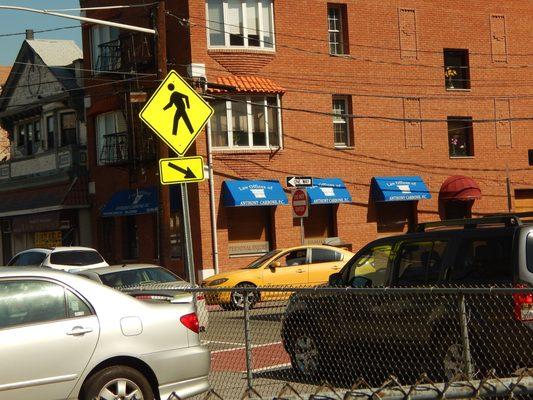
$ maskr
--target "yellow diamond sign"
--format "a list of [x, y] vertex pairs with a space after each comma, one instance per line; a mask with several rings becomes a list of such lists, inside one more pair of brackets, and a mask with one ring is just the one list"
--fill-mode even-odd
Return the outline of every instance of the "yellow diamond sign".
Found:
[[197, 156], [193, 157], [159, 159], [160, 179], [162, 185], [182, 183], [199, 182], [205, 180], [204, 171], [204, 165], [202, 157]]
[[211, 106], [179, 75], [175, 71], [171, 71], [163, 81], [141, 111], [139, 116], [165, 143], [179, 155], [185, 154], [205, 125], [213, 113]]

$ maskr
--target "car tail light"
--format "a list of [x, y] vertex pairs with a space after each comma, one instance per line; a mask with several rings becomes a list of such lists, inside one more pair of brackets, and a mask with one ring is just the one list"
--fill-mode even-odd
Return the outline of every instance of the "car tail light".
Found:
[[[514, 301], [514, 310], [515, 318], [519, 321], [527, 322], [528, 321], [533, 321], [533, 293], [516, 293], [513, 295]], [[516, 288], [525, 288], [528, 286], [522, 285], [517, 285]]]
[[190, 313], [180, 317], [180, 321], [185, 327], [198, 334], [199, 332], [199, 321], [197, 317], [196, 313]]

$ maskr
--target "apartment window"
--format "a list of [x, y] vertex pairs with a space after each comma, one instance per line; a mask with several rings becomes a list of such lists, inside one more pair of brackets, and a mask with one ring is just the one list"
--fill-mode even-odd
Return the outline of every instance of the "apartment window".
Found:
[[449, 153], [450, 157], [457, 157], [474, 156], [473, 134], [472, 117], [448, 117], [448, 127], [449, 149]]
[[46, 134], [47, 148], [50, 149], [54, 148], [55, 142], [55, 120], [53, 115], [51, 116], [47, 116], [46, 119]]
[[208, 41], [210, 47], [240, 47], [273, 49], [274, 45], [273, 10], [273, 4], [272, 0], [207, 0], [208, 30]]
[[61, 146], [71, 145], [77, 143], [77, 120], [75, 112], [71, 112], [67, 113], [60, 114], [60, 124], [61, 142]]
[[350, 146], [350, 121], [347, 115], [349, 112], [349, 98], [345, 96], [334, 96], [332, 101], [333, 113], [334, 145], [337, 147], [343, 147]]
[[335, 4], [330, 4], [328, 7], [328, 23], [329, 45], [329, 52], [333, 55], [338, 55], [347, 54], [347, 48], [346, 31], [346, 9], [345, 5]]
[[212, 143], [214, 147], [222, 148], [226, 147], [233, 148], [249, 147], [262, 148], [279, 147], [281, 134], [280, 125], [279, 96], [240, 96], [228, 100], [216, 101], [212, 104], [215, 112], [211, 120], [211, 131]]
[[98, 115], [96, 118], [97, 144], [97, 161], [98, 165], [114, 164], [129, 160], [129, 154], [128, 137], [125, 117], [121, 111], [114, 111]]
[[446, 49], [444, 51], [444, 63], [445, 85], [446, 89], [452, 90], [455, 89], [470, 89], [470, 82], [469, 61], [468, 50]]
[[18, 133], [16, 142], [19, 149], [23, 154], [28, 156], [36, 153], [40, 149], [41, 133], [41, 120], [34, 120], [18, 124], [16, 130]]
[[121, 56], [119, 36], [119, 28], [100, 25], [96, 25], [91, 28], [92, 52], [92, 63], [94, 71], [115, 71], [120, 69], [121, 60]]

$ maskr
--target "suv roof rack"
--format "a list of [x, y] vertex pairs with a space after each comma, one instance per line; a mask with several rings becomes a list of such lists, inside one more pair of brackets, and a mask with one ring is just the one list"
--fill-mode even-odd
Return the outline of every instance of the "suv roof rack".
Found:
[[417, 224], [409, 233], [425, 232], [429, 228], [454, 227], [462, 227], [466, 229], [475, 228], [481, 225], [486, 225], [503, 224], [506, 226], [518, 226], [523, 225], [522, 219], [527, 218], [533, 218], [533, 212], [522, 212], [518, 213], [507, 213], [495, 214], [478, 218], [455, 219], [422, 223]]

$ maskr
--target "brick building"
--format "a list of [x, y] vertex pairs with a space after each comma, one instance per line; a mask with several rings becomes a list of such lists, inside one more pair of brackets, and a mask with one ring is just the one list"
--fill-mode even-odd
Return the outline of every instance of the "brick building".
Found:
[[[378, 236], [401, 232], [419, 221], [501, 212], [533, 210], [533, 170], [528, 161], [528, 150], [533, 149], [533, 89], [529, 77], [533, 68], [532, 13], [529, 1], [417, 1], [390, 2], [239, 0], [166, 0], [166, 27], [168, 66], [195, 82], [207, 82], [206, 93], [216, 111], [206, 131], [188, 153], [212, 157], [213, 180], [189, 186], [196, 267], [200, 276], [246, 265], [256, 256], [268, 250], [300, 243], [300, 223], [292, 217], [289, 189], [284, 188], [286, 175], [314, 176], [316, 186], [310, 189], [310, 214], [304, 224], [306, 242], [321, 242], [334, 237], [356, 249]], [[142, 105], [131, 101], [130, 92], [150, 91], [157, 84], [153, 75], [156, 71], [154, 39], [149, 35], [128, 33], [111, 28], [88, 26], [84, 28], [85, 69], [98, 70], [86, 76], [88, 144], [93, 196], [94, 233], [101, 250], [111, 260], [157, 261], [157, 245], [155, 137], [138, 123], [137, 112]], [[153, 28], [156, 11], [148, 7], [87, 12], [91, 16]], [[179, 272], [182, 267], [180, 203], [171, 201], [172, 260], [166, 263]], [[147, 200], [142, 207], [133, 207], [140, 197]], [[94, 89], [89, 88], [106, 80], [112, 82]], [[177, 199], [176, 189], [171, 187], [172, 200]]]

